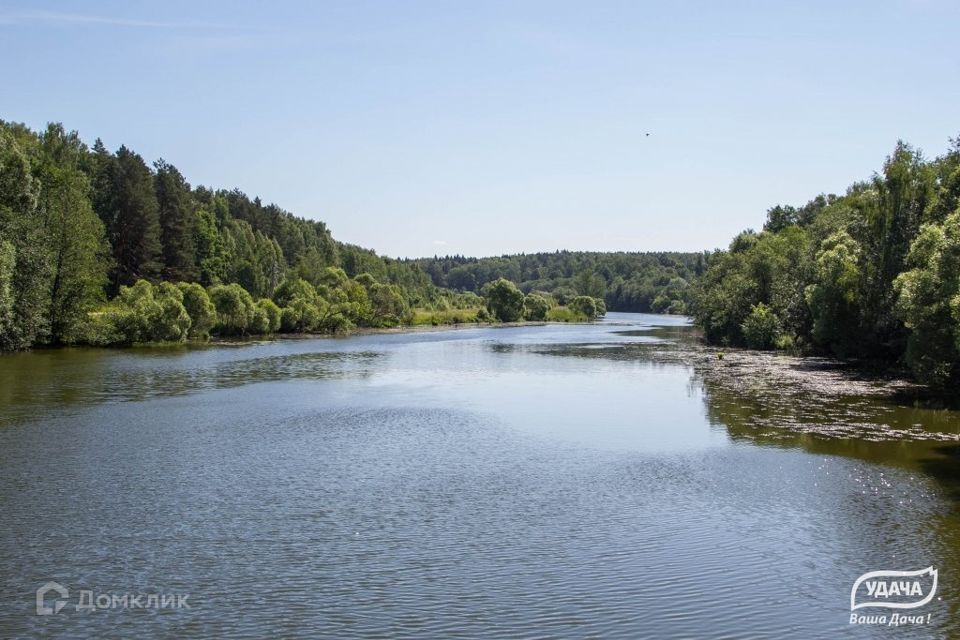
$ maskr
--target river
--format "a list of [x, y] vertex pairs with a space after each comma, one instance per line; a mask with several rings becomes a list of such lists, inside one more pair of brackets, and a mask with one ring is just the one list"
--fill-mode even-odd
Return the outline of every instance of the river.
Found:
[[[751, 355], [717, 354], [694, 345], [686, 318], [612, 313], [601, 323], [423, 331], [166, 348], [40, 350], [0, 357], [0, 637], [328, 637], [332, 638], [757, 637], [946, 637], [960, 634], [957, 593], [960, 556], [958, 412], [891, 400], [868, 391], [856, 393], [779, 378], [767, 379]], [[865, 571], [937, 569], [937, 596], [921, 609], [925, 624], [898, 628], [850, 623], [852, 585]], [[67, 590], [61, 611], [38, 616], [36, 590], [51, 580]], [[780, 359], [777, 366], [804, 379], [801, 361]], [[111, 603], [92, 612], [79, 604]]]

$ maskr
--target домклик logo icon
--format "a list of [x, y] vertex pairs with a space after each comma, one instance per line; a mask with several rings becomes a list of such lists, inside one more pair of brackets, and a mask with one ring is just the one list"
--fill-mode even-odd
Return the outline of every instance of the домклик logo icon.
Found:
[[[51, 581], [41, 586], [36, 593], [36, 611], [37, 615], [52, 615], [58, 613], [67, 603], [67, 598], [69, 598], [69, 592], [67, 588], [56, 582]], [[47, 594], [53, 590], [60, 597], [53, 602], [53, 607], [46, 606], [45, 599]]]

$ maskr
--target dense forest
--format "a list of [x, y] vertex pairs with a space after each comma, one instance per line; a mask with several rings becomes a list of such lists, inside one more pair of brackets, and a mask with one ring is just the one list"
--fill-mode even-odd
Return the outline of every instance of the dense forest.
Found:
[[[0, 123], [0, 348], [10, 351], [38, 344], [121, 343], [184, 338], [187, 333], [200, 337], [211, 330], [217, 333], [262, 333], [278, 330], [332, 330], [353, 324], [380, 326], [401, 323], [412, 305], [431, 305], [444, 296], [416, 266], [378, 256], [371, 251], [334, 241], [324, 223], [304, 219], [239, 192], [192, 187], [174, 165], [160, 159], [152, 166], [125, 145], [111, 154], [98, 139], [91, 150], [75, 134], [54, 123], [38, 134], [19, 124]], [[210, 304], [225, 311], [207, 318], [190, 317], [191, 304], [205, 308]]]
[[516, 282], [524, 292], [536, 291], [550, 293], [561, 302], [578, 295], [586, 295], [604, 300], [606, 307], [613, 311], [672, 313], [684, 314], [690, 301], [691, 285], [706, 268], [706, 256], [700, 253], [658, 252], [621, 252], [609, 253], [559, 251], [551, 253], [537, 253], [485, 258], [454, 256], [427, 258], [414, 261], [429, 275], [436, 286], [462, 291], [480, 292], [487, 283], [502, 278]]
[[762, 232], [748, 230], [735, 237], [727, 250], [710, 256], [709, 267], [696, 284], [693, 311], [709, 342], [763, 348], [781, 348], [803, 353], [821, 353], [909, 366], [919, 379], [937, 385], [957, 384], [960, 372], [960, 140], [954, 140], [946, 153], [931, 160], [901, 141], [879, 171], [868, 180], [851, 185], [843, 195], [819, 195], [802, 207], [776, 206], [769, 210]]
[[588, 320], [603, 314], [603, 302], [588, 303], [583, 296], [559, 300], [549, 295], [522, 296], [518, 312], [514, 291], [490, 280], [486, 287], [457, 292], [435, 285], [417, 262], [379, 257], [373, 251], [335, 241], [323, 222], [301, 218], [242, 192], [193, 187], [173, 164], [161, 159], [151, 165], [127, 146], [110, 153], [98, 139], [91, 149], [59, 123], [37, 133], [23, 125], [0, 121], [0, 350], [24, 349], [35, 345], [82, 344], [100, 345], [202, 339], [210, 335], [244, 335], [280, 332], [339, 332], [356, 326], [387, 327], [401, 324], [530, 319]]

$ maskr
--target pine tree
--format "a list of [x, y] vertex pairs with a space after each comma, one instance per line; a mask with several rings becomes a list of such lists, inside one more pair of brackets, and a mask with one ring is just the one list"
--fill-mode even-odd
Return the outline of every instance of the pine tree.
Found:
[[148, 167], [139, 155], [122, 146], [113, 157], [105, 155], [102, 143], [94, 146], [96, 158], [95, 165], [96, 176], [94, 181], [97, 194], [94, 204], [98, 214], [106, 226], [115, 264], [110, 278], [113, 292], [117, 291], [121, 285], [129, 285], [140, 279], [158, 279], [162, 270], [162, 252], [158, 208], [154, 187], [154, 177]]
[[155, 163], [156, 173], [155, 181], [164, 264], [163, 275], [166, 280], [177, 282], [193, 282], [199, 277], [197, 266], [197, 253], [194, 238], [196, 223], [195, 205], [192, 199], [189, 186], [180, 172], [173, 166], [161, 159]]

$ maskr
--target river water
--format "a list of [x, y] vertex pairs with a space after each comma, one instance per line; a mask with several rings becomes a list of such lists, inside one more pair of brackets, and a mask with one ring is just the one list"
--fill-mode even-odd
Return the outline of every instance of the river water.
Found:
[[[764, 368], [737, 367], [735, 353], [722, 360], [692, 343], [686, 319], [614, 312], [597, 324], [462, 329], [169, 348], [43, 350], [0, 357], [0, 637], [299, 637], [362, 638], [729, 637], [946, 637], [960, 634], [957, 592], [960, 555], [959, 413], [868, 394], [803, 389], [796, 382], [761, 381]], [[923, 626], [851, 625], [851, 588], [859, 575], [874, 570], [919, 570], [938, 570], [937, 595], [928, 605], [901, 613], [924, 616]], [[41, 604], [64, 603], [60, 612], [37, 616], [36, 589], [52, 580], [69, 593], [49, 593]], [[93, 612], [76, 605], [111, 603]], [[889, 617], [894, 609], [860, 610]]]

